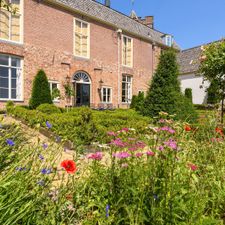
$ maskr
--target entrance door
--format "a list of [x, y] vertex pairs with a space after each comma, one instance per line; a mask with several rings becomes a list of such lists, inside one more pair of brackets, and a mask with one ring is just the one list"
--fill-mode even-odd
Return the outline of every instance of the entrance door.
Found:
[[76, 85], [76, 106], [90, 106], [90, 84], [86, 84], [78, 83]]

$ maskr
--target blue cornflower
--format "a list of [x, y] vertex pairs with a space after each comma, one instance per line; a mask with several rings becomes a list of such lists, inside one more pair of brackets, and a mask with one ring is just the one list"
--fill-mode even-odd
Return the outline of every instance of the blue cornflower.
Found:
[[27, 170], [26, 167], [16, 167], [16, 171], [24, 171], [22, 170], [26, 171]]
[[43, 149], [47, 149], [48, 148], [48, 144], [45, 143], [42, 145]]
[[50, 174], [51, 173], [51, 169], [45, 169], [45, 168], [41, 170], [41, 173], [45, 175], [46, 174]]
[[44, 160], [44, 158], [40, 153], [39, 158], [40, 160]]
[[38, 185], [43, 186], [45, 185], [45, 182], [42, 180], [41, 180], [37, 182]]
[[109, 215], [110, 205], [107, 204], [106, 207], [106, 216], [108, 219]]
[[52, 128], [52, 124], [51, 124], [47, 121], [46, 120], [46, 125], [50, 130]]
[[14, 140], [8, 139], [6, 141], [9, 146], [14, 146], [16, 144], [12, 141]]

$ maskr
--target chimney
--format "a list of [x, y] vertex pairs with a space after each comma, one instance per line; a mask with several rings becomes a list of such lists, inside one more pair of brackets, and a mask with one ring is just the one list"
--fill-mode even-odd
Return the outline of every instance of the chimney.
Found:
[[110, 8], [111, 2], [110, 4], [110, 0], [105, 0], [105, 6]]
[[140, 18], [139, 21], [145, 25], [146, 25], [151, 28], [153, 29], [154, 27], [154, 16], [147, 16], [143, 19]]

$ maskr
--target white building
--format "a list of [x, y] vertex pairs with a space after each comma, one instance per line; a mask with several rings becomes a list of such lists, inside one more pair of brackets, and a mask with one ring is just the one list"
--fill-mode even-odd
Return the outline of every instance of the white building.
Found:
[[180, 68], [180, 74], [179, 79], [181, 83], [181, 87], [183, 94], [186, 88], [190, 88], [192, 89], [193, 101], [194, 104], [202, 104], [207, 103], [207, 94], [206, 90], [209, 86], [209, 82], [205, 81], [203, 85], [203, 76], [202, 76], [198, 74], [198, 70], [200, 62], [199, 59], [201, 55], [201, 46], [200, 46], [192, 48], [181, 51], [178, 55], [178, 61]]

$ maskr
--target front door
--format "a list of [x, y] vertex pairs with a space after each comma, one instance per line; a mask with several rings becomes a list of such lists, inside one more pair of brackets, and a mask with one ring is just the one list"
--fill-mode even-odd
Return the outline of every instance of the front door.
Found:
[[78, 83], [76, 85], [76, 106], [90, 106], [90, 84], [86, 84]]

